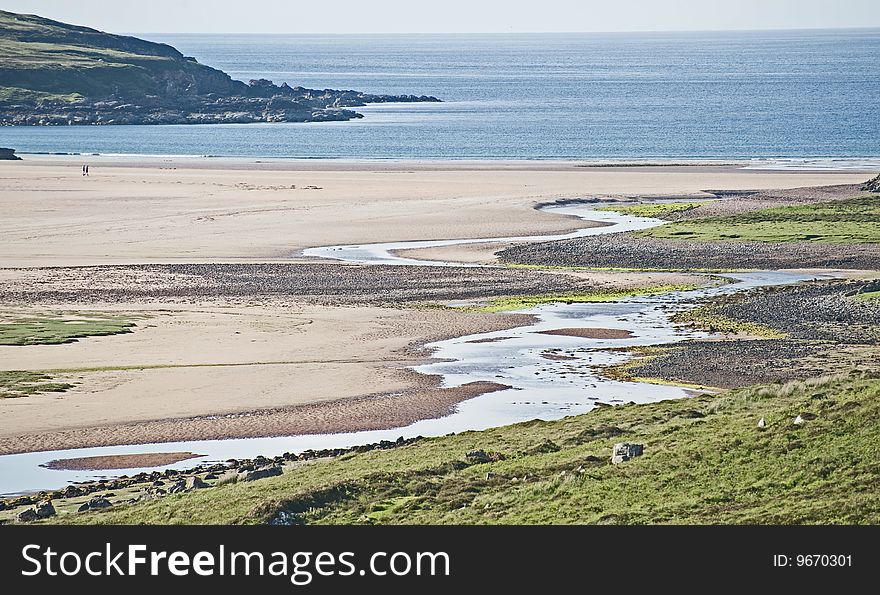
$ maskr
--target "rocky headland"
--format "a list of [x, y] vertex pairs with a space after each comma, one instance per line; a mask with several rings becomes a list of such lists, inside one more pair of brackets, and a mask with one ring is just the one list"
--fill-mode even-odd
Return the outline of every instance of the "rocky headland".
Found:
[[364, 117], [352, 109], [371, 103], [404, 102], [438, 102], [433, 96], [369, 94], [351, 90], [311, 89], [259, 79], [247, 83], [233, 79], [224, 72], [201, 64], [171, 46], [126, 36], [115, 35], [34, 16], [0, 11], [0, 125], [167, 124], [345, 121]]

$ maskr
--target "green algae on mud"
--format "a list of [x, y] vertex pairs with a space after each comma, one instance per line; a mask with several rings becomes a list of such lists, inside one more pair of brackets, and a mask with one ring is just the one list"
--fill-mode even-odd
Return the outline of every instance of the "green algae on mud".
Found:
[[56, 393], [63, 392], [73, 387], [71, 383], [55, 381], [54, 377], [45, 372], [23, 371], [0, 371], [0, 399], [28, 397], [34, 395], [52, 392]]
[[77, 312], [73, 314], [57, 313], [14, 315], [0, 315], [0, 345], [22, 346], [31, 345], [54, 345], [74, 342], [81, 338], [129, 333], [136, 326], [131, 318], [112, 314], [86, 313]]
[[633, 216], [663, 219], [666, 216], [694, 209], [714, 201], [712, 200], [704, 201], [672, 202], [659, 202], [632, 204], [625, 204], [599, 207], [595, 210], [604, 211], [611, 211]]
[[502, 312], [526, 309], [545, 304], [560, 303], [566, 304], [611, 302], [626, 298], [642, 296], [652, 296], [670, 292], [687, 291], [700, 288], [696, 285], [661, 285], [621, 290], [599, 290], [590, 292], [549, 295], [521, 296], [498, 298], [491, 299], [488, 304], [480, 306], [470, 306], [475, 310], [485, 312]]

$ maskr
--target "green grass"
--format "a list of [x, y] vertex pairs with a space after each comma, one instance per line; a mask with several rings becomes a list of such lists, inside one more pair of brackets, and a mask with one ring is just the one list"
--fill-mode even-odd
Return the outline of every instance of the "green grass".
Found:
[[149, 96], [163, 96], [169, 93], [169, 82], [185, 94], [219, 93], [224, 94], [243, 93], [244, 85], [233, 82], [226, 74], [189, 60], [169, 46], [129, 37], [113, 35], [27, 15], [16, 14], [0, 10], [0, 104], [38, 104], [48, 101], [68, 102], [83, 97], [94, 99], [113, 97], [139, 100]]
[[865, 292], [855, 295], [856, 299], [868, 301], [871, 300], [880, 300], [880, 290], [876, 291]]
[[690, 202], [669, 202], [643, 203], [632, 205], [609, 206], [597, 208], [596, 210], [617, 212], [633, 216], [653, 218], [662, 218], [669, 215], [694, 209], [714, 201], [694, 201]]
[[50, 392], [63, 392], [71, 388], [73, 384], [58, 382], [53, 382], [53, 377], [48, 374], [41, 372], [17, 371], [0, 371], [0, 399], [28, 397], [32, 395]]
[[135, 325], [130, 319], [119, 316], [88, 313], [75, 316], [53, 315], [5, 317], [0, 321], [0, 345], [49, 345], [69, 343], [85, 337], [111, 335], [130, 332]]
[[821, 203], [765, 209], [723, 217], [715, 217], [675, 222], [635, 233], [639, 235], [658, 238], [709, 241], [752, 241], [769, 242], [810, 241], [836, 243], [880, 243], [880, 196], [872, 195], [850, 199]]
[[[851, 375], [732, 391], [728, 393], [649, 404], [599, 408], [591, 413], [552, 422], [535, 421], [501, 428], [429, 439], [401, 449], [354, 454], [299, 466], [276, 478], [206, 489], [132, 505], [119, 505], [106, 512], [59, 516], [53, 522], [113, 524], [265, 523], [283, 509], [292, 521], [302, 523], [472, 524], [555, 523], [639, 524], [644, 523], [745, 524], [880, 523], [880, 491], [876, 490], [880, 463], [880, 379]], [[645, 444], [645, 455], [618, 466], [608, 463], [612, 444], [623, 441]], [[473, 448], [500, 451], [506, 459], [486, 464], [468, 464], [464, 453]], [[797, 415], [808, 412], [818, 416], [800, 427], [792, 423]], [[766, 419], [766, 430], [755, 427], [760, 417]]]
[[0, 87], [0, 103], [16, 104], [20, 103], [39, 104], [44, 102], [59, 103], [74, 103], [84, 100], [83, 96], [77, 93], [70, 93], [66, 94], [56, 93], [51, 93], [36, 91], [14, 87]]
[[610, 302], [631, 297], [656, 295], [669, 292], [693, 290], [699, 287], [694, 285], [661, 285], [642, 288], [619, 290], [596, 291], [585, 293], [574, 293], [534, 296], [520, 296], [497, 298], [493, 299], [487, 305], [472, 307], [476, 310], [486, 312], [501, 312], [525, 309], [544, 304], [557, 303], [571, 304], [576, 303]]

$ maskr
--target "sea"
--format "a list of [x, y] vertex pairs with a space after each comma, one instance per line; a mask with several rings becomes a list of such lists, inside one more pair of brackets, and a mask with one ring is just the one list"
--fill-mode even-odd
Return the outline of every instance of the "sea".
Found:
[[880, 162], [880, 29], [723, 32], [435, 35], [139, 35], [168, 44], [241, 80], [260, 78], [313, 88], [353, 89], [374, 93], [434, 95], [443, 103], [383, 104], [358, 108], [366, 117], [358, 121], [323, 123], [136, 126], [0, 127], [0, 146], [12, 146], [20, 153], [60, 153], [309, 159], [530, 160], [645, 161], [739, 160], [804, 167], [860, 167]]

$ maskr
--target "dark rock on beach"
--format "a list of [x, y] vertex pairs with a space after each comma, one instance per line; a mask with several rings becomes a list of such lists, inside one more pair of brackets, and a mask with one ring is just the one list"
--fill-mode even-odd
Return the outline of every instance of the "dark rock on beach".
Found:
[[15, 155], [15, 149], [9, 148], [0, 148], [0, 160], [20, 160], [21, 158]]
[[864, 184], [861, 188], [864, 191], [878, 193], [880, 193], [880, 174]]

